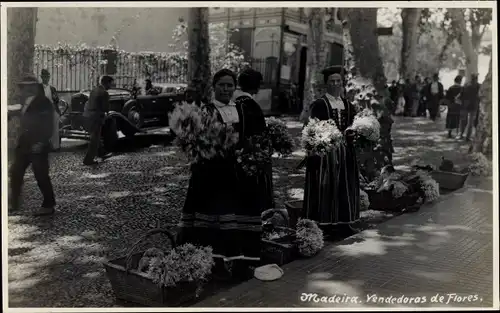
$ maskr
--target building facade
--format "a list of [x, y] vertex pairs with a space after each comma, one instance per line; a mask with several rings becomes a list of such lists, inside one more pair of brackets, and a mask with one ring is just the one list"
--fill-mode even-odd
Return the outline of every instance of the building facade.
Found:
[[[230, 42], [240, 47], [248, 59], [266, 59], [265, 66], [253, 67], [263, 74], [265, 83], [257, 98], [264, 111], [300, 111], [303, 96], [307, 70], [307, 52], [308, 8], [288, 7], [290, 8], [210, 8], [210, 23], [223, 23], [227, 26]], [[328, 24], [327, 31], [325, 35], [328, 65], [343, 64], [342, 27], [335, 10], [332, 18]], [[231, 32], [234, 28], [239, 30], [236, 32]]]

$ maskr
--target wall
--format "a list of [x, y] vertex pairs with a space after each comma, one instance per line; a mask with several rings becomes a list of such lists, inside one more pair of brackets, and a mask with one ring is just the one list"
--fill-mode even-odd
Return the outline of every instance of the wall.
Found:
[[38, 19], [35, 42], [38, 44], [55, 45], [59, 42], [64, 42], [75, 44], [82, 42], [94, 46], [109, 44], [112, 37], [116, 35], [119, 47], [124, 50], [131, 52], [147, 51], [164, 52], [169, 52], [173, 50], [169, 45], [173, 43], [172, 36], [172, 31], [177, 24], [179, 17], [187, 17], [187, 8], [38, 8]]

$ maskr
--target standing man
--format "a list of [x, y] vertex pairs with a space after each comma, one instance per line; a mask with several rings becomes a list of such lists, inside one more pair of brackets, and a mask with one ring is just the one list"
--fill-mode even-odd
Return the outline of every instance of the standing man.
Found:
[[45, 96], [43, 87], [33, 75], [26, 75], [23, 80], [19, 83], [21, 91], [21, 102], [23, 106], [21, 110], [20, 133], [14, 152], [14, 160], [10, 170], [11, 182], [10, 180], [11, 195], [10, 199], [11, 211], [19, 210], [22, 187], [26, 170], [31, 163], [32, 169], [40, 190], [43, 196], [43, 202], [41, 208], [33, 214], [36, 216], [49, 215], [55, 213], [55, 198], [49, 174], [49, 153], [51, 149], [50, 141], [52, 135], [52, 129], [54, 114], [54, 107], [50, 100]]
[[433, 81], [430, 83], [429, 88], [429, 94], [428, 105], [429, 113], [431, 120], [435, 121], [437, 117], [441, 100], [444, 98], [444, 90], [443, 86], [439, 81], [439, 76], [437, 73], [433, 75]]
[[412, 103], [411, 110], [411, 116], [413, 117], [417, 117], [420, 102], [421, 86], [422, 83], [419, 75], [415, 75], [415, 80], [411, 87], [411, 99]]
[[41, 73], [41, 77], [45, 95], [51, 102], [54, 108], [53, 127], [53, 134], [51, 140], [52, 150], [60, 150], [59, 125], [59, 120], [61, 113], [59, 107], [59, 99], [56, 88], [49, 84], [50, 78], [50, 72], [46, 69], [42, 69]]
[[477, 74], [471, 74], [471, 80], [463, 88], [463, 105], [461, 114], [460, 129], [460, 139], [464, 139], [463, 138], [465, 132], [466, 134], [465, 140], [469, 141], [472, 134], [473, 127], [477, 126], [477, 122], [479, 107], [479, 95], [480, 85], [478, 82], [478, 78]]
[[83, 164], [89, 166], [97, 164], [96, 157], [100, 156], [103, 158], [107, 157], [103, 150], [101, 142], [101, 131], [105, 117], [109, 110], [109, 95], [107, 91], [111, 87], [114, 80], [111, 76], [106, 75], [101, 77], [100, 84], [91, 91], [89, 99], [85, 105], [83, 115], [85, 119], [85, 127], [90, 136], [90, 140], [87, 152], [83, 161]]

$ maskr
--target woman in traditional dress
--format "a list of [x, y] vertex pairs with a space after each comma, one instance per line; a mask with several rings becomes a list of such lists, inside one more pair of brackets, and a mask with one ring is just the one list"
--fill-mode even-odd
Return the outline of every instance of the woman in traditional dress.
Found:
[[[261, 73], [253, 69], [249, 68], [242, 71], [238, 77], [238, 83], [240, 90], [235, 100], [235, 103], [243, 108], [247, 116], [251, 116], [252, 120], [259, 122], [252, 125], [247, 125], [248, 131], [247, 131], [250, 135], [255, 134], [260, 134], [266, 127], [264, 116], [261, 107], [254, 99], [254, 95], [258, 93], [263, 78]], [[261, 177], [255, 177], [260, 181], [255, 181], [256, 188], [259, 190], [258, 195], [264, 203], [265, 209], [274, 208], [274, 201], [272, 175], [272, 165], [270, 162], [264, 173]]]
[[460, 116], [462, 104], [461, 97], [462, 92], [463, 88], [461, 85], [462, 81], [462, 76], [458, 75], [454, 80], [454, 84], [447, 90], [445, 97], [448, 107], [446, 121], [446, 128], [448, 131], [448, 138], [452, 138], [452, 134], [453, 130], [456, 130], [458, 135], [460, 123]]
[[[262, 185], [265, 179], [258, 177], [248, 177], [236, 167], [236, 156], [214, 159], [193, 165], [189, 186], [181, 218], [181, 225], [180, 243], [189, 242], [194, 244], [212, 247], [215, 255], [226, 260], [244, 260], [244, 264], [249, 265], [260, 261], [260, 247], [262, 227], [261, 214], [268, 206], [267, 199], [268, 191]], [[260, 107], [252, 105], [250, 101], [242, 99], [236, 103], [231, 100], [236, 86], [237, 78], [231, 70], [223, 69], [215, 74], [213, 78], [214, 98], [211, 104], [207, 104], [201, 108], [216, 115], [219, 121], [233, 126], [239, 137], [238, 145], [243, 145], [249, 136], [261, 134], [265, 129], [265, 121]]]
[[346, 139], [344, 144], [324, 156], [308, 156], [306, 163], [306, 176], [303, 217], [315, 221], [326, 230], [333, 230], [349, 236], [356, 231], [351, 225], [359, 220], [359, 171], [355, 148], [353, 144], [354, 132], [347, 129], [353, 122], [356, 111], [354, 106], [341, 96], [344, 83], [343, 67], [334, 66], [323, 70], [324, 81], [327, 86], [326, 94], [312, 103], [310, 117], [322, 120], [333, 120], [340, 131], [344, 133]]

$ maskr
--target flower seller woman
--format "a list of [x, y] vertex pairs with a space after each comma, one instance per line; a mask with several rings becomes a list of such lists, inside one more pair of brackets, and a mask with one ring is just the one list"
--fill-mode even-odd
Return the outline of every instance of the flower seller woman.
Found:
[[344, 235], [351, 235], [356, 231], [351, 225], [359, 220], [359, 172], [355, 149], [353, 144], [354, 134], [348, 127], [352, 125], [356, 111], [355, 107], [342, 96], [344, 81], [344, 69], [338, 65], [326, 69], [322, 72], [326, 86], [326, 94], [311, 104], [310, 118], [315, 118], [319, 120], [333, 120], [338, 129], [344, 133], [345, 141], [338, 148], [323, 156], [311, 155], [306, 158], [306, 176], [303, 217], [317, 222], [319, 226], [328, 231], [340, 232]]
[[[268, 208], [267, 195], [273, 191], [265, 189], [273, 187], [263, 184], [266, 180], [261, 177], [248, 177], [241, 171], [236, 170], [236, 156], [215, 158], [193, 165], [187, 194], [181, 218], [179, 243], [189, 242], [196, 245], [211, 246], [215, 256], [227, 260], [244, 260], [245, 266], [260, 262], [260, 246], [262, 229], [261, 213]], [[227, 125], [231, 125], [238, 134], [238, 146], [244, 143], [247, 138], [264, 132], [266, 124], [260, 107], [243, 101], [231, 101], [237, 82], [237, 77], [233, 72], [227, 69], [222, 69], [213, 76], [214, 100], [201, 108], [216, 116], [218, 121]]]

